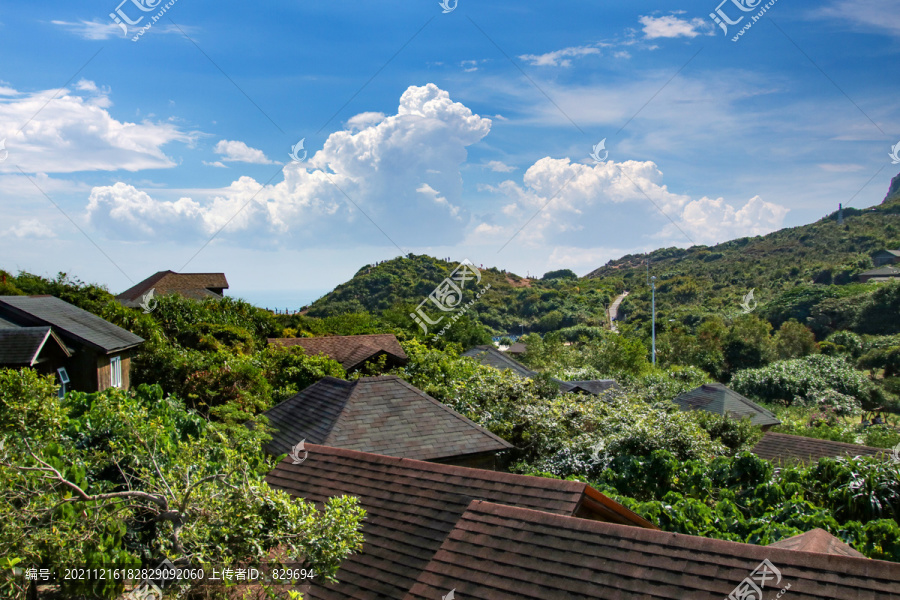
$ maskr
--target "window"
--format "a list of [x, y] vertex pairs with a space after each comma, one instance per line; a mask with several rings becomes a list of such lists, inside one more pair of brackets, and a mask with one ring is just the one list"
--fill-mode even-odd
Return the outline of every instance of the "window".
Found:
[[110, 386], [119, 388], [122, 387], [122, 373], [121, 356], [115, 356], [110, 359]]
[[70, 381], [69, 377], [65, 368], [66, 367], [60, 367], [57, 371], [61, 385], [60, 386], [58, 393], [60, 400], [64, 397], [67, 390], [67, 385]]

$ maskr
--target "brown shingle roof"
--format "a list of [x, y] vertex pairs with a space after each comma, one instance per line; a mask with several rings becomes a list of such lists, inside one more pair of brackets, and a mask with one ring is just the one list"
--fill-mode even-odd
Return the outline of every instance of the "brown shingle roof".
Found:
[[294, 496], [320, 503], [331, 497], [345, 494], [359, 497], [361, 506], [368, 512], [362, 529], [365, 539], [363, 551], [343, 561], [337, 576], [340, 583], [333, 585], [314, 584], [307, 595], [311, 599], [357, 599], [402, 598], [474, 498], [566, 515], [579, 514], [596, 518], [614, 518], [637, 526], [629, 529], [654, 526], [583, 483], [519, 475], [396, 458], [309, 444], [307, 459], [296, 466], [288, 456], [266, 477], [269, 484]]
[[673, 402], [685, 411], [702, 410], [722, 415], [729, 415], [735, 418], [740, 419], [746, 416], [751, 418], [751, 424], [760, 426], [777, 425], [781, 423], [773, 413], [720, 383], [711, 383], [702, 385], [675, 398]]
[[177, 293], [193, 299], [201, 299], [207, 297], [222, 298], [219, 294], [211, 290], [229, 289], [229, 285], [224, 273], [176, 273], [170, 270], [158, 272], [118, 295], [116, 299], [126, 304], [135, 302], [152, 289], [154, 289], [156, 295], [162, 295]]
[[798, 551], [862, 558], [866, 558], [864, 555], [826, 531], [819, 528], [767, 545], [768, 547], [781, 548]]
[[264, 413], [272, 427], [278, 430], [267, 447], [268, 452], [276, 455], [285, 453], [303, 439], [311, 443], [418, 460], [439, 460], [507, 449], [512, 445], [396, 376], [361, 378], [351, 382], [328, 376]]
[[752, 450], [753, 453], [762, 458], [773, 461], [811, 463], [825, 457], [833, 458], [843, 456], [880, 456], [887, 457], [891, 451], [880, 448], [778, 433], [767, 432]]
[[381, 354], [387, 354], [395, 363], [404, 364], [409, 360], [394, 334], [370, 334], [368, 335], [340, 336], [332, 336], [309, 338], [271, 338], [267, 341], [270, 345], [291, 346], [302, 346], [309, 355], [324, 354], [342, 364], [346, 371], [350, 371], [358, 367], [363, 363]]
[[[788, 550], [570, 518], [560, 515], [474, 500], [403, 600], [436, 600], [454, 589], [459, 600], [571, 600], [725, 600], [766, 559], [781, 572], [779, 586], [771, 579], [763, 586], [763, 597], [768, 599], [790, 584], [786, 597], [801, 600], [900, 600], [900, 564], [896, 563]], [[758, 600], [758, 595], [740, 597]]]

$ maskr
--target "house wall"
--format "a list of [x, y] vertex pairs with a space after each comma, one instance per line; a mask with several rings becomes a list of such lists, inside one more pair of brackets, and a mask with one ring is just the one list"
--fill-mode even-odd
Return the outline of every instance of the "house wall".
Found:
[[69, 389], [86, 392], [97, 392], [97, 354], [92, 350], [82, 346], [76, 348], [73, 356], [66, 361], [66, 369], [70, 379]]
[[130, 355], [126, 352], [108, 355], [98, 355], [96, 361], [96, 390], [105, 390], [112, 386], [111, 361], [112, 356], [121, 356], [122, 372], [122, 389], [127, 391], [130, 387]]

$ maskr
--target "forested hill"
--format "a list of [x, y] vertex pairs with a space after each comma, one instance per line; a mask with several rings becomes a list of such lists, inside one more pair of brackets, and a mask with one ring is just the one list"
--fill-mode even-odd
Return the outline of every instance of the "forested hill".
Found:
[[[645, 325], [649, 316], [649, 290], [647, 284], [647, 257], [653, 274], [658, 277], [657, 294], [660, 309], [667, 318], [658, 327], [665, 328], [669, 318], [686, 323], [711, 315], [725, 316], [739, 310], [742, 299], [752, 289], [761, 314], [777, 325], [788, 317], [805, 321], [813, 307], [824, 300], [868, 296], [876, 286], [854, 283], [857, 274], [873, 267], [870, 254], [879, 250], [900, 248], [900, 176], [896, 177], [883, 203], [866, 209], [844, 208], [844, 223], [839, 226], [837, 211], [813, 224], [779, 230], [768, 235], [737, 239], [710, 247], [664, 248], [647, 254], [629, 255], [611, 262], [580, 279], [567, 269], [546, 274], [542, 279], [529, 279], [491, 267], [483, 267], [481, 286], [492, 286], [469, 315], [495, 333], [527, 331], [545, 332], [578, 325], [605, 326], [607, 305], [624, 289], [632, 292], [620, 308], [629, 321]], [[313, 304], [307, 313], [312, 317], [364, 311], [394, 316], [393, 322], [409, 321], [408, 315], [458, 264], [422, 255], [410, 255], [360, 269], [353, 278]]]
[[[614, 284], [599, 280], [579, 280], [573, 271], [565, 270], [547, 273], [540, 279], [530, 279], [492, 267], [479, 266], [481, 281], [476, 285], [469, 285], [465, 290], [464, 304], [475, 298], [476, 293], [489, 285], [489, 291], [479, 298], [469, 315], [495, 333], [512, 332], [529, 331], [549, 331], [578, 324], [601, 326], [606, 325], [606, 308], [617, 291]], [[371, 266], [367, 265], [358, 271], [354, 277], [311, 305], [307, 315], [317, 317], [364, 311], [388, 317], [389, 321], [400, 326], [416, 328], [409, 315], [459, 264], [423, 255], [410, 255]], [[434, 314], [434, 307], [426, 307], [426, 312]]]
[[[647, 283], [647, 260], [649, 256], [651, 274], [657, 276], [658, 331], [673, 321], [691, 325], [710, 315], [729, 317], [740, 313], [742, 300], [752, 290], [754, 295], [750, 305], [776, 327], [791, 317], [810, 326], [820, 336], [838, 329], [851, 329], [859, 332], [892, 333], [900, 329], [900, 319], [882, 312], [868, 313], [864, 306], [878, 285], [857, 283], [857, 274], [873, 268], [871, 254], [880, 250], [900, 248], [900, 194], [890, 194], [881, 204], [865, 209], [844, 208], [843, 224], [839, 224], [837, 211], [810, 225], [783, 229], [764, 236], [737, 239], [710, 247], [668, 248], [645, 254], [625, 256], [587, 274], [586, 279], [621, 282], [630, 293], [620, 310], [629, 321], [647, 326], [650, 314], [650, 289]], [[893, 327], [884, 319], [898, 321]], [[897, 177], [891, 191], [896, 191]]]

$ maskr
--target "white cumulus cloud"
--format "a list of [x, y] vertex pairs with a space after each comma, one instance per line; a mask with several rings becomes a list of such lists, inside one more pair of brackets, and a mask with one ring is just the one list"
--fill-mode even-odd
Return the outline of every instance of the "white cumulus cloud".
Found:
[[37, 219], [23, 219], [16, 225], [4, 231], [4, 235], [11, 236], [18, 238], [53, 238], [57, 235], [51, 230], [47, 224]]
[[275, 162], [267, 158], [263, 151], [249, 147], [246, 143], [239, 141], [222, 140], [217, 143], [214, 151], [222, 156], [221, 160], [227, 162], [241, 162], [253, 164], [275, 164]]
[[[608, 162], [588, 165], [545, 156], [532, 165], [525, 173], [521, 184], [508, 180], [490, 190], [513, 202], [502, 207], [502, 213], [515, 222], [528, 223], [521, 238], [531, 245], [546, 244], [591, 247], [604, 242], [604, 236], [630, 230], [686, 244], [685, 233], [696, 243], [715, 243], [738, 237], [768, 233], [780, 227], [789, 209], [754, 196], [741, 207], [732, 206], [720, 198], [714, 200], [706, 197], [696, 200], [686, 195], [671, 192], [663, 182], [663, 175], [655, 163], [648, 161]], [[647, 223], [648, 217], [660, 227], [654, 235], [648, 232]]]
[[110, 103], [105, 91], [99, 91], [94, 83], [83, 79], [76, 86], [91, 97], [78, 96], [67, 90], [38, 92], [0, 99], [0, 140], [5, 138], [10, 157], [0, 164], [0, 172], [17, 172], [17, 167], [27, 172], [61, 173], [121, 169], [130, 171], [173, 167], [176, 163], [164, 153], [162, 147], [172, 142], [192, 143], [196, 133], [184, 131], [172, 123], [157, 123], [147, 120], [141, 123], [124, 122], [113, 118], [107, 109]]
[[206, 237], [227, 224], [221, 237], [240, 244], [267, 246], [282, 244], [309, 247], [352, 242], [391, 245], [385, 235], [399, 245], [451, 243], [461, 240], [468, 216], [460, 206], [462, 182], [460, 167], [467, 159], [467, 147], [478, 142], [490, 132], [491, 120], [477, 115], [434, 84], [409, 87], [401, 96], [396, 115], [365, 114], [347, 121], [348, 128], [331, 134], [321, 149], [303, 163], [288, 163], [283, 169], [284, 181], [265, 186], [249, 177], [242, 177], [226, 188], [210, 193], [198, 190], [194, 198], [162, 199], [166, 191], [153, 191], [155, 198], [125, 183], [93, 188], [87, 209], [91, 223], [114, 236], [132, 239], [167, 237], [181, 240]]
[[657, 17], [649, 16], [641, 16], [639, 20], [643, 27], [643, 31], [646, 39], [687, 37], [693, 38], [703, 34], [714, 33], [709, 23], [700, 17], [689, 20], [683, 19], [673, 15]]

